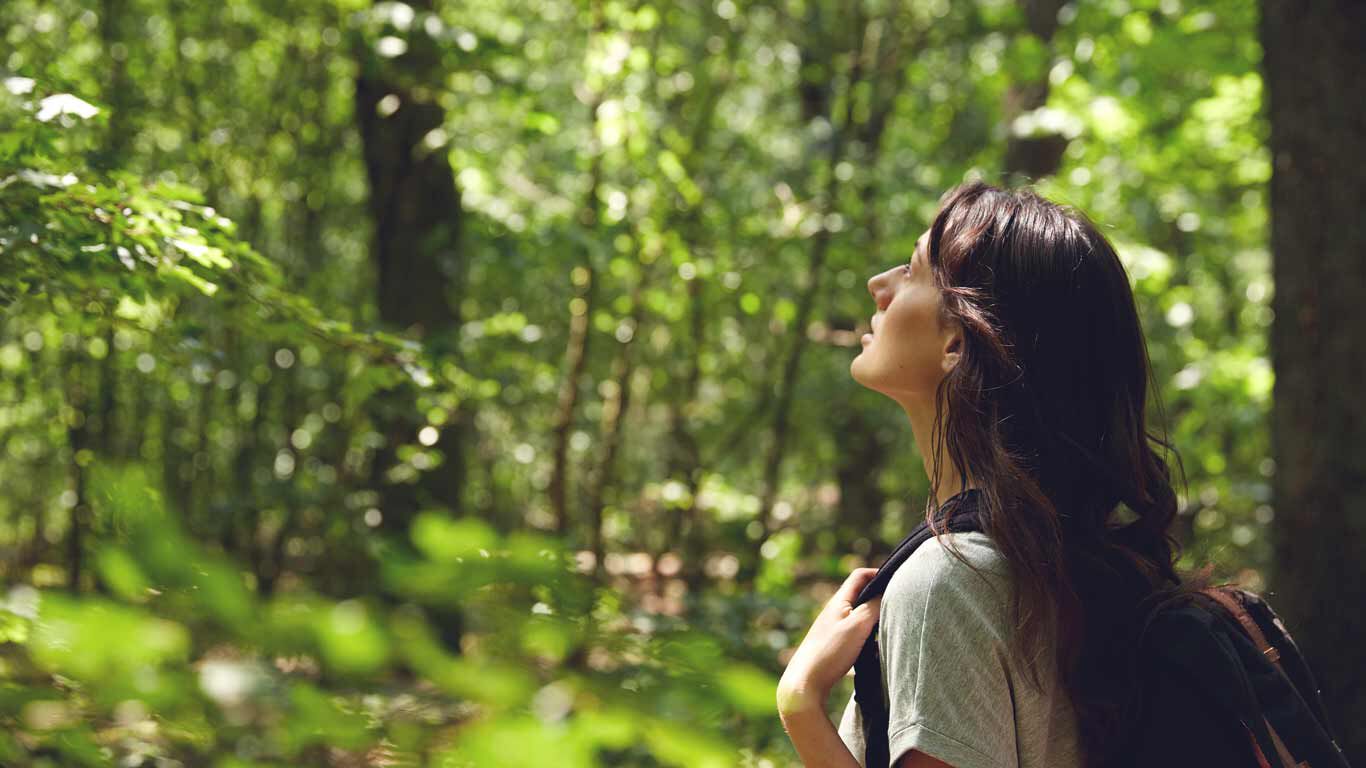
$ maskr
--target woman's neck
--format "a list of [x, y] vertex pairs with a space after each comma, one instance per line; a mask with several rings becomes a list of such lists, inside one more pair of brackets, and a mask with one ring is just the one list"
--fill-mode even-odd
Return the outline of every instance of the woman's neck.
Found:
[[[944, 447], [940, 446], [937, 455], [931, 438], [934, 415], [933, 403], [914, 402], [903, 402], [902, 406], [910, 421], [915, 443], [922, 457], [923, 466], [931, 484], [932, 502], [936, 508], [945, 501], [969, 488], [978, 487], [972, 482], [965, 482], [949, 457]], [[936, 461], [939, 467], [938, 488], [936, 493], [934, 487], [934, 468]]]

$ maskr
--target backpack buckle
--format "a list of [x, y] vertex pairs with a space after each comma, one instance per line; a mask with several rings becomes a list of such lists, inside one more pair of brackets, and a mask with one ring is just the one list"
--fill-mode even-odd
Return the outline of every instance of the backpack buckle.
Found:
[[1265, 649], [1264, 654], [1267, 659], [1274, 664], [1279, 663], [1280, 657], [1280, 652], [1274, 645]]

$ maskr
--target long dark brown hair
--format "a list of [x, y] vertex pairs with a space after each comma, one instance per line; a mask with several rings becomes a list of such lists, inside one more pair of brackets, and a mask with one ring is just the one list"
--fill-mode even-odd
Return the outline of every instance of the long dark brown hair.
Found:
[[[962, 324], [962, 358], [937, 388], [931, 456], [947, 456], [963, 479], [980, 489], [982, 527], [1008, 562], [1012, 575], [1013, 654], [1024, 661], [1033, 683], [1039, 685], [1038, 660], [1050, 635], [1059, 680], [1077, 711], [1086, 766], [1108, 765], [1139, 705], [1139, 685], [1133, 673], [1137, 638], [1155, 610], [1208, 584], [1210, 567], [1189, 574], [1176, 569], [1180, 546], [1169, 530], [1179, 508], [1167, 455], [1182, 461], [1164, 432], [1149, 428], [1148, 396], [1162, 415], [1133, 293], [1125, 270], [1113, 246], [1082, 211], [1048, 201], [1028, 189], [1004, 190], [979, 181], [961, 185], [945, 193], [928, 236], [929, 263], [942, 298], [942, 321]], [[927, 517], [938, 535], [951, 508], [930, 507]], [[931, 499], [939, 498], [939, 468], [931, 476]]]

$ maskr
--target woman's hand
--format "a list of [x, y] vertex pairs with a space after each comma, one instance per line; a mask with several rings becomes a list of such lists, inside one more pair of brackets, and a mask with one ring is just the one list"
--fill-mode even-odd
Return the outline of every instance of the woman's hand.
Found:
[[782, 715], [813, 709], [823, 711], [830, 692], [852, 666], [879, 616], [881, 596], [854, 608], [852, 603], [877, 572], [876, 568], [860, 568], [853, 571], [821, 611], [787, 665], [777, 688], [778, 709]]

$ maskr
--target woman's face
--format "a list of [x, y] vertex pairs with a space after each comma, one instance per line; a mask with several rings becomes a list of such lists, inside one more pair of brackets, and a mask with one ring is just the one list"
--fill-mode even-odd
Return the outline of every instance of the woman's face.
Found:
[[958, 360], [962, 336], [955, 323], [940, 324], [941, 299], [939, 290], [934, 283], [928, 259], [927, 232], [918, 239], [912, 258], [870, 278], [867, 285], [877, 308], [871, 322], [873, 332], [862, 337], [862, 351], [851, 363], [850, 374], [862, 385], [891, 397], [902, 404], [932, 402], [937, 385]]

